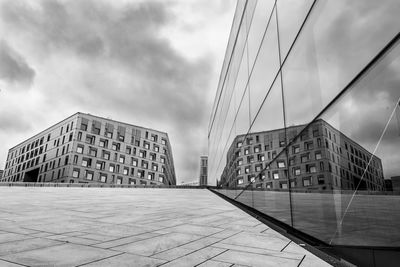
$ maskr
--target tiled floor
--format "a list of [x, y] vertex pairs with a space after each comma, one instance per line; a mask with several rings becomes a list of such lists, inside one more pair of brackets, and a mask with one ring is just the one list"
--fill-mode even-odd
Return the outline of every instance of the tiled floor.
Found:
[[0, 205], [0, 266], [203, 266], [329, 266], [328, 264], [232, 205], [207, 190], [197, 189], [69, 188], [34, 188], [0, 187], [1, 200]]

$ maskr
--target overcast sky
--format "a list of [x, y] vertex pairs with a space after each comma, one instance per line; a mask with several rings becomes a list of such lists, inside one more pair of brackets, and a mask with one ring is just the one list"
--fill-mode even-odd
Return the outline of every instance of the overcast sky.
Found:
[[0, 141], [0, 169], [4, 169], [7, 153], [9, 148], [78, 111], [168, 132], [172, 146], [178, 183], [197, 180], [199, 175], [199, 156], [207, 153], [207, 127], [236, 4], [236, 0], [171, 0], [159, 1], [137, 0], [106, 1], [92, 0], [77, 1], [51, 0], [40, 1], [0, 0]]

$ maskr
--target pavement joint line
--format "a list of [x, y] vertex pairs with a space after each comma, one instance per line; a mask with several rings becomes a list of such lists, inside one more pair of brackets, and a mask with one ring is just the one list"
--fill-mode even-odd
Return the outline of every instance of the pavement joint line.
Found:
[[286, 249], [287, 246], [291, 243], [292, 243], [292, 240], [291, 240], [281, 249], [280, 253], [281, 252], [285, 249]]
[[14, 264], [22, 266], [29, 267], [29, 265], [25, 265], [20, 263], [18, 263], [11, 261], [1, 258], [1, 257], [0, 255], [0, 260]]
[[217, 255], [211, 257], [200, 263], [194, 266], [199, 266], [201, 264], [213, 259], [214, 258], [228, 251], [230, 249], [227, 249], [223, 251], [222, 252], [217, 254]]
[[301, 267], [300, 266], [305, 258], [306, 256], [305, 254], [297, 266], [297, 267]]
[[101, 261], [107, 259], [114, 257], [119, 256], [126, 253], [122, 252], [121, 253], [107, 257], [100, 259], [99, 259], [92, 261], [77, 265], [74, 267], [83, 266], [84, 266], [92, 263]]
[[[27, 250], [23, 250], [16, 252], [9, 253], [1, 255], [0, 256], [0, 257], [14, 254], [30, 251], [35, 250], [35, 249], [25, 249]], [[63, 242], [63, 244], [49, 245], [43, 246], [39, 248], [36, 249], [39, 249], [40, 249], [52, 247], [57, 245], [61, 245], [69, 243], [64, 241], [60, 241], [58, 242]], [[24, 241], [26, 240], [21, 240]]]
[[260, 232], [260, 233], [264, 233], [269, 230], [270, 230], [269, 226], [268, 228]]

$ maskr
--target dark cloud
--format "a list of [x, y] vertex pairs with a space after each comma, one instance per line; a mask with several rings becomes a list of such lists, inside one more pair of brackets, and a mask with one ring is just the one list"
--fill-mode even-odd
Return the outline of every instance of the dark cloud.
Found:
[[211, 99], [207, 99], [213, 69], [211, 65], [212, 59], [204, 57], [194, 60], [189, 60], [173, 47], [167, 39], [162, 37], [161, 31], [174, 19], [168, 6], [161, 2], [147, 1], [121, 5], [114, 5], [101, 1], [45, 1], [36, 2], [34, 7], [27, 1], [4, 1], [1, 7], [1, 17], [9, 29], [21, 34], [40, 58], [40, 62], [51, 61], [58, 65], [48, 74], [42, 72], [41, 77], [46, 80], [46, 85], [41, 89], [48, 103], [42, 107], [47, 112], [52, 112], [55, 106], [64, 113], [72, 113], [78, 110], [106, 116], [144, 126], [167, 131], [172, 141], [178, 175], [188, 176], [199, 163], [199, 156], [206, 151], [206, 128]]
[[0, 44], [0, 79], [12, 84], [18, 84], [23, 86], [20, 88], [29, 88], [33, 81], [35, 75], [35, 71], [29, 66], [24, 58], [20, 54], [7, 44], [7, 42], [1, 39]]

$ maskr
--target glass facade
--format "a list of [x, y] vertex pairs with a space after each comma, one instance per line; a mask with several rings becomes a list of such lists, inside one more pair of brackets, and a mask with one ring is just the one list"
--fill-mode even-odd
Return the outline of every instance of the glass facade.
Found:
[[237, 6], [208, 129], [209, 153], [209, 173], [210, 181], [218, 180], [219, 192], [277, 219], [298, 230], [331, 245], [378, 247], [400, 247], [400, 232], [397, 225], [400, 218], [400, 196], [384, 186], [390, 178], [400, 176], [400, 51], [399, 40], [400, 20], [399, 16], [400, 2], [393, 0], [374, 1], [370, 0], [312, 1], [282, 0], [272, 1], [239, 0]]

